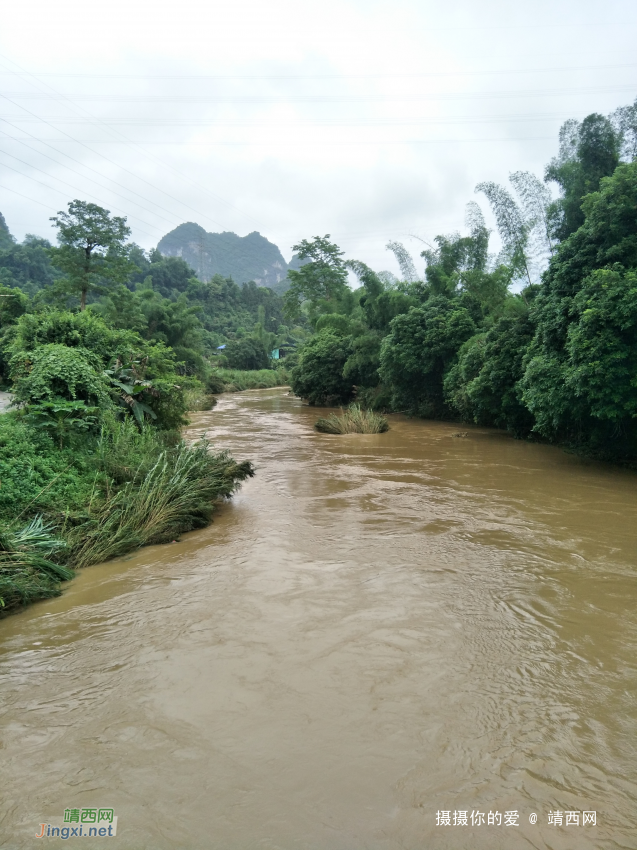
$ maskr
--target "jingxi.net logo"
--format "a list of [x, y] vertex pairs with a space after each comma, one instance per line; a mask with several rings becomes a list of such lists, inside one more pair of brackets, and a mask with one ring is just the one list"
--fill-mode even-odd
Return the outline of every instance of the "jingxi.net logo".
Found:
[[35, 838], [60, 838], [64, 840], [73, 837], [114, 837], [117, 833], [117, 819], [112, 808], [103, 808], [69, 808], [65, 809], [62, 823], [40, 823]]

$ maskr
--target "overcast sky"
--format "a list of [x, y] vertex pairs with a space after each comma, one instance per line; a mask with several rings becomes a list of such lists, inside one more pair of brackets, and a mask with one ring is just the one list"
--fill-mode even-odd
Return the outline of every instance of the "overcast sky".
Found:
[[233, 0], [226, 2], [116, 0], [94, 5], [81, 0], [23, 0], [4, 5], [0, 41], [0, 209], [18, 240], [28, 232], [53, 238], [48, 218], [74, 198], [90, 200], [128, 217], [134, 241], [148, 249], [179, 223], [194, 220], [210, 231], [232, 230], [241, 235], [257, 230], [279, 246], [287, 260], [298, 239], [329, 233], [352, 256], [378, 269], [398, 270], [385, 245], [389, 239], [403, 241], [415, 256], [436, 234], [464, 229], [464, 209], [480, 180], [507, 181], [510, 171], [531, 170], [540, 176], [555, 151], [561, 122], [633, 102], [637, 93], [637, 3], [626, 0], [537, 0], [524, 4], [506, 1], [415, 0]]

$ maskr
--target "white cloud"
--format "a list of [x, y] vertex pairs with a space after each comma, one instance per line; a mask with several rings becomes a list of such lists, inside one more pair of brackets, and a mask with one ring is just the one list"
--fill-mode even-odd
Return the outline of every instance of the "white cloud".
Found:
[[505, 181], [511, 170], [526, 169], [540, 173], [554, 151], [561, 121], [631, 102], [637, 92], [637, 68], [632, 37], [637, 10], [628, 0], [612, 0], [605, 4], [540, 0], [530, 7], [508, 2], [332, 2], [201, 2], [161, 3], [115, 0], [104, 7], [73, 0], [27, 2], [4, 9], [0, 48], [0, 185], [0, 208], [14, 233], [50, 233], [47, 218], [74, 196], [90, 199], [128, 216], [136, 241], [148, 248], [177, 223], [194, 219], [210, 230], [261, 231], [288, 255], [296, 239], [330, 232], [348, 252], [378, 268], [395, 268], [384, 243], [415, 233], [426, 238], [463, 227], [464, 206], [480, 180]]

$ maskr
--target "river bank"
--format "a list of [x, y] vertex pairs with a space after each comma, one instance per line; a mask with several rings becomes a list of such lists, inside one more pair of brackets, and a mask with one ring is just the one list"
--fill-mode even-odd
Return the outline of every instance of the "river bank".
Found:
[[[38, 824], [74, 806], [114, 806], [122, 850], [225, 850], [237, 847], [500, 850], [527, 845], [544, 850], [603, 850], [632, 844], [637, 790], [633, 741], [637, 732], [631, 695], [637, 682], [637, 587], [635, 576], [636, 475], [579, 459], [556, 448], [518, 441], [484, 428], [457, 439], [458, 425], [393, 417], [388, 434], [335, 437], [313, 432], [317, 411], [279, 389], [221, 396], [214, 413], [197, 413], [187, 436], [194, 439], [214, 427], [215, 446], [258, 459], [258, 473], [217, 515], [215, 524], [168, 546], [152, 547], [82, 572], [61, 598], [44, 601], [0, 623], [0, 704], [5, 720], [0, 780], [7, 790], [0, 805], [4, 842], [12, 850], [30, 849]], [[595, 810], [597, 826], [548, 824], [549, 812]], [[438, 811], [468, 811], [469, 826], [436, 826]], [[471, 812], [500, 813], [502, 824], [471, 826]], [[517, 827], [504, 825], [504, 812], [518, 812]]]

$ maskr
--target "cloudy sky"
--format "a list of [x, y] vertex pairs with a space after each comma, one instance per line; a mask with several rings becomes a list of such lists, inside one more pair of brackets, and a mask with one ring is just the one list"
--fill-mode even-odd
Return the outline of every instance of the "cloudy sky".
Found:
[[528, 169], [540, 175], [556, 150], [560, 123], [633, 102], [637, 93], [637, 4], [623, 0], [538, 0], [525, 4], [502, 0], [378, 0], [233, 0], [229, 2], [117, 0], [91, 5], [82, 0], [20, 0], [4, 7], [0, 40], [0, 210], [19, 240], [28, 232], [53, 237], [48, 218], [73, 198], [90, 200], [128, 217], [134, 240], [147, 249], [182, 221], [196, 221], [210, 231], [261, 232], [291, 258], [291, 246], [301, 238], [328, 233], [352, 256], [380, 269], [397, 270], [386, 241], [401, 240], [416, 255], [437, 234], [463, 229], [465, 207], [480, 180], [506, 182], [511, 171]]

